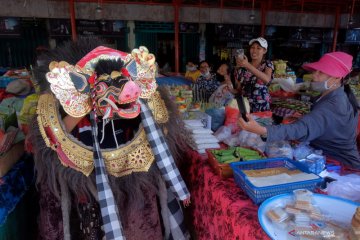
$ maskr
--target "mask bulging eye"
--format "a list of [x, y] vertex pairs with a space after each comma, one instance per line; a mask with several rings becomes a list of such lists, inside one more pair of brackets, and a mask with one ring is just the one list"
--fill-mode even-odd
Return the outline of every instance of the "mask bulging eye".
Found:
[[102, 82], [98, 83], [100, 84], [97, 84], [95, 89], [97, 94], [105, 92], [108, 87], [106, 83]]

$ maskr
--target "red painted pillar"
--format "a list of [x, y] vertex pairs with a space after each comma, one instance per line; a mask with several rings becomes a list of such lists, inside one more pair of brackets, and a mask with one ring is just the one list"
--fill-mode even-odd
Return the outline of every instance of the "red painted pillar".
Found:
[[334, 27], [333, 40], [332, 51], [336, 51], [337, 38], [338, 34], [339, 24], [340, 12], [340, 8], [338, 7], [336, 8], [335, 21]]
[[267, 2], [265, 1], [263, 1], [261, 5], [261, 34], [260, 34], [263, 38], [265, 35], [266, 22], [267, 6]]
[[69, 0], [69, 10], [70, 12], [71, 26], [72, 40], [75, 41], [77, 40], [76, 23], [75, 20], [75, 11], [74, 0]]
[[178, 0], [174, 0], [174, 15], [175, 37], [174, 41], [175, 53], [175, 72], [178, 73], [179, 73], [179, 36], [179, 11], [180, 5], [179, 7], [179, 2]]

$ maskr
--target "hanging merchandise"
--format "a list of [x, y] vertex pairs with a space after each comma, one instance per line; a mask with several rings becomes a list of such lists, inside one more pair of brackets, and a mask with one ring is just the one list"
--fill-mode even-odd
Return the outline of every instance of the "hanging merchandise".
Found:
[[227, 61], [229, 58], [229, 54], [230, 56], [229, 51], [228, 49], [221, 49], [220, 52], [220, 59], [223, 60]]

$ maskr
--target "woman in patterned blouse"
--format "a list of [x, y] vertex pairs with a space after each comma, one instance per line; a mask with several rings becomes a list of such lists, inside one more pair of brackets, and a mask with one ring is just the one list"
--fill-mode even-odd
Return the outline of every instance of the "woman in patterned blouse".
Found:
[[271, 99], [270, 95], [268, 91], [268, 87], [273, 78], [273, 74], [274, 68], [272, 62], [264, 59], [268, 46], [267, 42], [264, 38], [258, 37], [260, 38], [253, 39], [249, 42], [250, 48], [250, 55], [251, 61], [248, 61], [248, 59], [244, 54], [243, 58], [236, 58], [236, 64], [237, 68], [234, 73], [236, 88], [241, 92], [243, 96], [248, 98], [252, 112], [269, 111]]
[[199, 69], [201, 73], [196, 82], [197, 87], [196, 91], [199, 96], [199, 100], [202, 101], [208, 102], [210, 97], [215, 90], [219, 87], [220, 83], [217, 81], [215, 73], [211, 73], [209, 65], [207, 61], [201, 61], [199, 65]]

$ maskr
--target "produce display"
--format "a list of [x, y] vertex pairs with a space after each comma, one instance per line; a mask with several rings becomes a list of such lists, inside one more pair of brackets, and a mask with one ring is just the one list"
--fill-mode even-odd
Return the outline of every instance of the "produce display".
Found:
[[310, 111], [311, 103], [293, 99], [274, 99], [272, 104], [273, 112], [275, 112], [275, 108], [277, 108], [293, 110], [300, 113], [301, 114], [305, 114], [309, 112]]
[[239, 161], [245, 161], [258, 159], [262, 159], [263, 157], [258, 151], [240, 147], [231, 147], [227, 149], [225, 149], [211, 150], [211, 152], [214, 156], [217, 161], [222, 164], [227, 163], [229, 163]]
[[278, 76], [282, 76], [286, 74], [287, 62], [288, 61], [280, 60], [276, 60], [278, 61], [273, 61], [275, 69], [275, 75]]
[[189, 111], [200, 111], [201, 109], [201, 103], [192, 103], [189, 109]]

